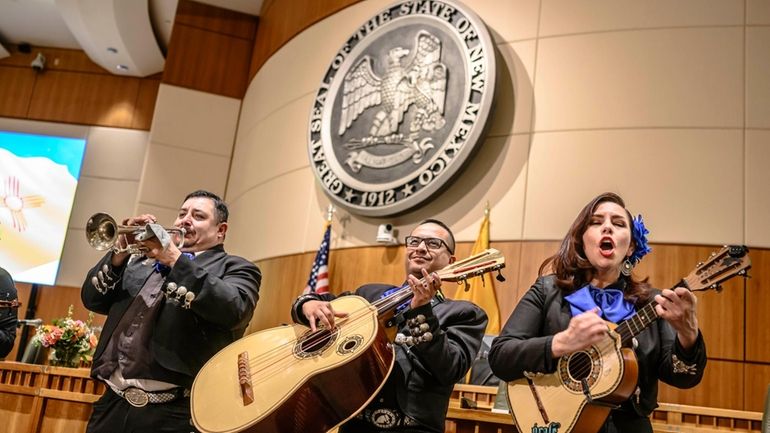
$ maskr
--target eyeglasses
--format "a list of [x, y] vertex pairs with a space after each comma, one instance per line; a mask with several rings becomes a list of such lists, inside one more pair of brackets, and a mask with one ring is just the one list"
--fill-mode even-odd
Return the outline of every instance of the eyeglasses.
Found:
[[406, 247], [411, 248], [417, 248], [423, 242], [425, 242], [426, 248], [430, 250], [438, 250], [444, 245], [450, 253], [453, 253], [451, 249], [447, 243], [443, 240], [438, 238], [423, 238], [415, 236], [407, 236], [405, 239], [405, 243]]

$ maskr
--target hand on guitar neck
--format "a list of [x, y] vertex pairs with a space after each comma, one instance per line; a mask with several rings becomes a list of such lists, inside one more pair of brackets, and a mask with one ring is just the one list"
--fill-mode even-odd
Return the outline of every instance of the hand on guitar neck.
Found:
[[[333, 329], [335, 325], [335, 319], [348, 317], [348, 312], [343, 312], [335, 311], [331, 303], [319, 300], [312, 300], [302, 303], [302, 312], [304, 316], [308, 321], [311, 331], [315, 332], [318, 326], [322, 325], [329, 329]], [[407, 279], [408, 285], [412, 288], [413, 295], [410, 306], [413, 309], [429, 303], [441, 287], [441, 279], [436, 272], [429, 273], [424, 269], [422, 269], [423, 278], [419, 279], [412, 275], [408, 275]]]
[[426, 304], [430, 303], [433, 298], [441, 287], [441, 279], [436, 272], [429, 273], [423, 267], [421, 271], [423, 278], [419, 279], [412, 275], [408, 275], [407, 281], [413, 292], [413, 297], [410, 304], [410, 308], [414, 309]]
[[655, 309], [659, 317], [668, 322], [674, 329], [677, 333], [677, 339], [684, 349], [690, 349], [695, 343], [698, 336], [698, 322], [696, 314], [697, 297], [688, 289], [681, 287], [675, 287], [677, 288], [664, 290], [654, 298], [656, 303]]

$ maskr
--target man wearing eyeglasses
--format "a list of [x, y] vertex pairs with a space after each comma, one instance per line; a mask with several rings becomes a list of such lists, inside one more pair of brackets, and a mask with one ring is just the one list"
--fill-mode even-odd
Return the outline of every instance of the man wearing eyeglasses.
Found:
[[[481, 308], [469, 302], [446, 299], [441, 292], [441, 280], [435, 272], [454, 262], [455, 241], [451, 231], [443, 222], [431, 218], [421, 222], [405, 239], [406, 279], [414, 294], [411, 300], [396, 308], [396, 320], [399, 324], [395, 364], [385, 384], [376, 397], [356, 416], [340, 427], [340, 433], [412, 432], [440, 433], [444, 431], [444, 424], [449, 400], [453, 387], [468, 371], [479, 350], [487, 322], [487, 316]], [[291, 309], [294, 322], [305, 324], [315, 331], [318, 325], [333, 328], [335, 318], [347, 317], [347, 312], [334, 311], [330, 302], [335, 296], [328, 294], [308, 294], [298, 298]], [[357, 289], [355, 294], [373, 302], [391, 294], [400, 287], [384, 284], [367, 284]]]

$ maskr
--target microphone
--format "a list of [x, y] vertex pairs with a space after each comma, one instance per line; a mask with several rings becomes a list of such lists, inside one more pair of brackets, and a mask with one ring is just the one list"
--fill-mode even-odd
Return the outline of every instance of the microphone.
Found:
[[18, 319], [18, 322], [17, 327], [20, 327], [25, 325], [28, 326], [32, 326], [37, 327], [42, 326], [43, 322], [43, 320], [39, 318], [35, 319]]

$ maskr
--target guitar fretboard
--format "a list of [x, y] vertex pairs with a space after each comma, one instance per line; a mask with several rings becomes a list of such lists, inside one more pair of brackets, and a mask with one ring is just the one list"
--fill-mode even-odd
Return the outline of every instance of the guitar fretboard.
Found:
[[652, 301], [639, 310], [635, 315], [619, 324], [616, 329], [616, 331], [621, 337], [622, 346], [629, 346], [633, 337], [637, 335], [659, 318], [655, 308], [658, 302]]

